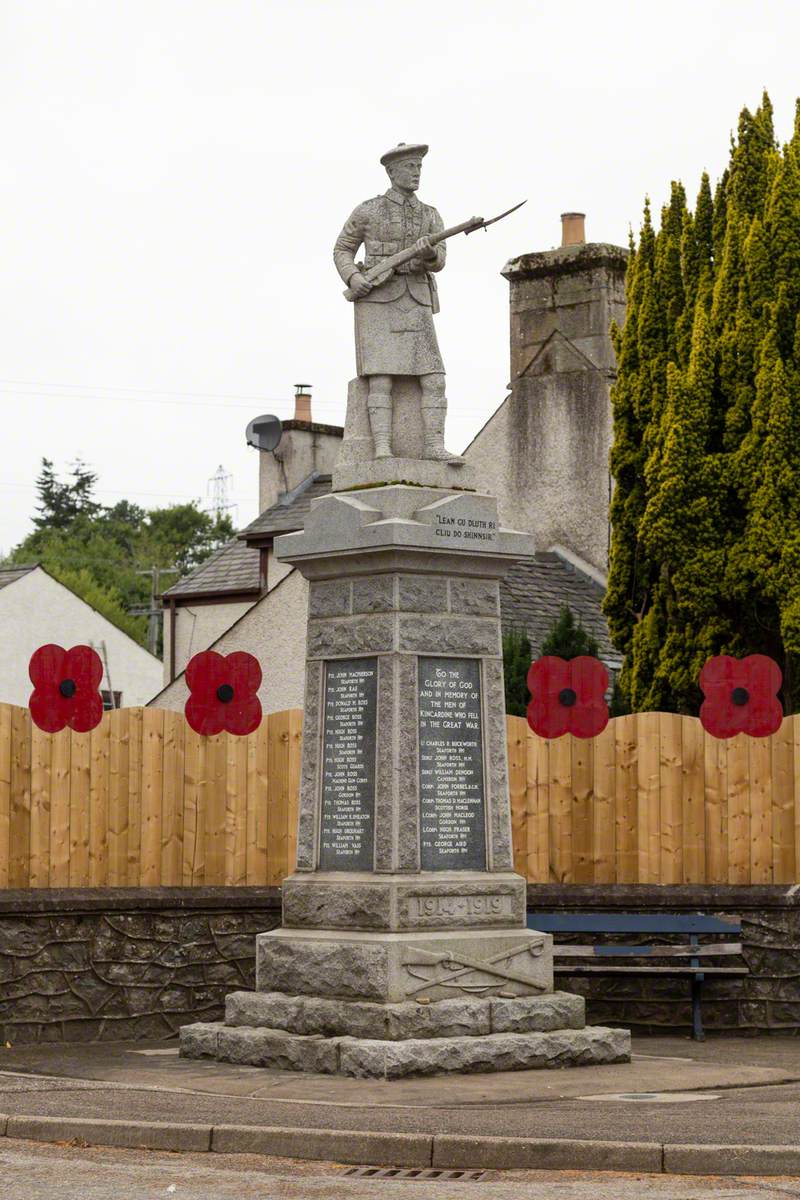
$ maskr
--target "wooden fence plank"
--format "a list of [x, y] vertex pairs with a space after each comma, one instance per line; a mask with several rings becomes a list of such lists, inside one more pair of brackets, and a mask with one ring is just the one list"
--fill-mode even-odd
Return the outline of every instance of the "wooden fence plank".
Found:
[[593, 842], [594, 838], [593, 805], [594, 740], [571, 737], [571, 775], [572, 797], [571, 813], [572, 825], [572, 867], [571, 878], [574, 883], [593, 883]]
[[748, 744], [750, 740], [745, 734], [739, 734], [727, 742], [728, 788], [728, 883], [733, 884], [750, 884], [750, 846], [749, 761]]
[[204, 843], [205, 829], [204, 820], [206, 785], [205, 775], [206, 767], [206, 740], [187, 725], [184, 732], [184, 759], [185, 763], [181, 881], [183, 886], [200, 886], [205, 882], [204, 861]]
[[89, 882], [92, 887], [108, 886], [108, 848], [110, 805], [110, 747], [111, 723], [107, 712], [99, 725], [91, 732], [90, 759], [89, 868]]
[[705, 762], [702, 727], [696, 718], [682, 717], [682, 800], [683, 822], [683, 880], [686, 884], [703, 882], [705, 875]]
[[705, 822], [706, 833], [704, 882], [709, 883], [727, 883], [729, 874], [728, 851], [728, 791], [727, 754], [728, 742], [704, 732]]
[[188, 726], [181, 712], [164, 710], [163, 783], [160, 880], [162, 886], [180, 886], [182, 882], [182, 852], [184, 805], [185, 751], [184, 736]]
[[50, 887], [68, 887], [70, 880], [70, 783], [72, 740], [71, 730], [67, 728], [52, 736], [51, 764], [50, 839]]
[[296, 867], [299, 806], [299, 799], [302, 753], [303, 714], [301, 710], [289, 710], [289, 787], [287, 821], [287, 873], [293, 873]]
[[247, 737], [247, 830], [246, 869], [247, 885], [252, 886], [265, 885], [267, 875], [266, 825], [267, 785], [267, 754], [266, 721], [261, 726]]
[[127, 887], [141, 886], [142, 787], [143, 721], [143, 709], [131, 708], [129, 712], [129, 731], [127, 793], [128, 814], [127, 835]]
[[226, 810], [226, 864], [225, 869], [226, 883], [230, 886], [242, 886], [246, 884], [247, 876], [246, 842], [247, 834], [247, 739], [243, 737], [229, 734], [227, 742]]
[[750, 778], [749, 783], [750, 819], [750, 884], [768, 884], [772, 882], [773, 851], [772, 846], [772, 789], [770, 775], [770, 741], [763, 738], [748, 738], [748, 751]]
[[227, 768], [227, 754], [226, 735], [222, 733], [206, 739], [206, 781], [205, 802], [203, 808], [205, 820], [205, 849], [204, 882], [206, 886], [223, 886], [225, 881], [226, 782]]
[[288, 856], [289, 768], [289, 730], [288, 713], [271, 713], [268, 718], [268, 729], [270, 776], [270, 793], [269, 816], [267, 831], [267, 855], [269, 866], [268, 884], [277, 885], [285, 875]]
[[89, 885], [90, 781], [91, 775], [91, 733], [77, 733], [73, 731], [71, 735], [69, 849], [69, 887], [85, 887]]
[[29, 869], [27, 885], [33, 888], [50, 886], [50, 824], [52, 736], [33, 724], [31, 731], [32, 740], [31, 757], [31, 820]]
[[107, 714], [110, 740], [109, 761], [108, 867], [108, 886], [126, 886], [128, 878], [128, 781], [129, 777], [130, 709], [113, 710]]
[[683, 812], [682, 765], [682, 718], [679, 714], [659, 713], [658, 717], [660, 748], [659, 770], [660, 774], [660, 862], [658, 882], [662, 884], [681, 884], [683, 880]]
[[661, 841], [660, 834], [660, 730], [658, 713], [645, 712], [636, 715], [637, 758], [636, 775], [637, 801], [637, 854], [639, 883], [658, 883], [660, 878]]
[[549, 768], [548, 793], [549, 803], [549, 881], [562, 883], [572, 882], [572, 797], [571, 774], [571, 735], [567, 734], [561, 737], [549, 740], [548, 762]]
[[636, 715], [628, 715], [615, 719], [616, 758], [615, 771], [615, 792], [616, 858], [617, 862], [616, 879], [617, 883], [634, 883], [638, 881], [638, 807], [636, 763], [637, 757]]
[[27, 709], [15, 707], [12, 714], [11, 780], [10, 797], [9, 832], [9, 888], [28, 887], [30, 845], [31, 788], [31, 720]]
[[549, 883], [549, 742], [527, 729], [527, 783], [526, 870], [524, 874], [530, 882]]
[[163, 749], [164, 737], [164, 710], [145, 708], [142, 713], [141, 837], [140, 864], [140, 886], [158, 886], [161, 882], [162, 809], [164, 782]]
[[615, 784], [616, 780], [615, 759], [616, 742], [614, 726], [610, 723], [594, 740], [593, 752], [594, 760], [593, 847], [593, 869], [591, 883], [614, 883], [616, 878], [615, 831]]
[[506, 731], [510, 804], [511, 809], [512, 841], [514, 853], [514, 870], [524, 875], [526, 869], [527, 849], [527, 841], [525, 834], [527, 819], [527, 721], [522, 717], [508, 716], [506, 724]]
[[12, 723], [13, 706], [0, 702], [0, 888], [7, 888], [9, 884], [10, 829], [11, 783]]
[[794, 724], [793, 718], [784, 718], [780, 729], [769, 741], [771, 755], [770, 772], [772, 783], [772, 883], [777, 884], [797, 882], [795, 849]]

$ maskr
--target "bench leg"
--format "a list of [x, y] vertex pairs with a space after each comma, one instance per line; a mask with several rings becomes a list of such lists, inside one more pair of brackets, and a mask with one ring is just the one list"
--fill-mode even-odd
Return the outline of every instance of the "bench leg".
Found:
[[703, 981], [703, 975], [692, 977], [691, 986], [692, 1010], [692, 1040], [703, 1042], [705, 1039], [702, 1023], [701, 1004]]

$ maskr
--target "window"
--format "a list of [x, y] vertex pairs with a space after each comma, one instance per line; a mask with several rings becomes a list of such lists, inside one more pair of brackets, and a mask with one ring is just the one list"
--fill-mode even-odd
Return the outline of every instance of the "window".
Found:
[[120, 708], [122, 705], [122, 693], [118, 691], [101, 690], [101, 695], [104, 711], [107, 711]]

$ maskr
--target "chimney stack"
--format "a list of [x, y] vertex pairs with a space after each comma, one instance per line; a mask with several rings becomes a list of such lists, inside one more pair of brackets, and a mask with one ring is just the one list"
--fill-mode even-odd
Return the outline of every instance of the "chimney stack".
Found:
[[311, 385], [300, 383], [294, 385], [295, 389], [295, 405], [294, 420], [308, 423], [312, 423], [311, 404]]
[[562, 247], [585, 244], [585, 214], [576, 212], [561, 213], [562, 231]]

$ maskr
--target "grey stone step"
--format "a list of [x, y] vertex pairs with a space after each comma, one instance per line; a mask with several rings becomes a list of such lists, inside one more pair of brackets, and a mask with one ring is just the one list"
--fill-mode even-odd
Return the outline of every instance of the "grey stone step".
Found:
[[299, 1070], [316, 1073], [390, 1079], [413, 1075], [490, 1072], [554, 1068], [630, 1061], [630, 1032], [600, 1027], [548, 1032], [498, 1033], [483, 1036], [396, 1040], [362, 1039], [296, 1035], [276, 1030], [226, 1026], [219, 1023], [185, 1026], [181, 1031], [181, 1055], [188, 1058], [211, 1057], [221, 1061], [280, 1070]]
[[582, 1029], [585, 1024], [585, 1001], [581, 996], [560, 992], [539, 996], [506, 998], [498, 997], [462, 997], [425, 1004], [406, 1002], [381, 1004], [303, 996], [291, 996], [278, 992], [233, 992], [226, 997], [225, 1026], [266, 1028], [304, 1035], [346, 1036], [370, 1039], [403, 1040], [414, 1038], [468, 1037], [504, 1032], [543, 1032], [564, 1029]]

